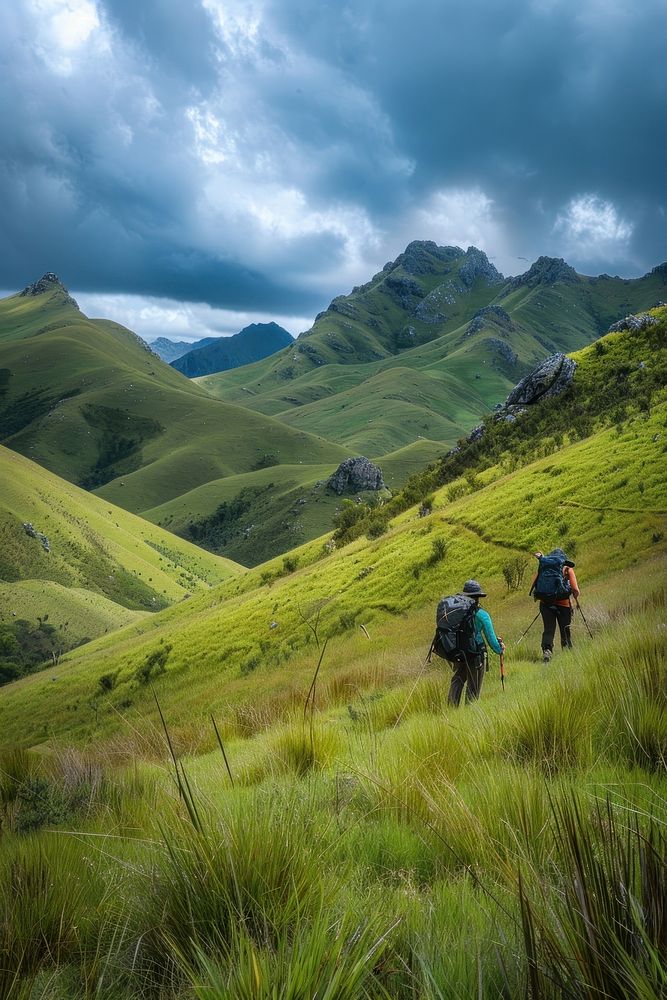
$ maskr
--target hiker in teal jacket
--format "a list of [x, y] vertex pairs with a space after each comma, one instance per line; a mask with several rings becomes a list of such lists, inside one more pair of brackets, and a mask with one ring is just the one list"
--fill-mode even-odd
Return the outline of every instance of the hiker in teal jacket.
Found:
[[[504, 652], [505, 646], [496, 636], [493, 624], [488, 612], [477, 606], [474, 614], [475, 637], [478, 653], [468, 656], [465, 662], [455, 664], [448, 697], [448, 704], [455, 706], [459, 705], [464, 686], [466, 686], [465, 703], [479, 698], [486, 665], [486, 642], [499, 655]], [[477, 580], [467, 580], [462, 591], [463, 596], [475, 599], [478, 606], [480, 598], [487, 596]]]

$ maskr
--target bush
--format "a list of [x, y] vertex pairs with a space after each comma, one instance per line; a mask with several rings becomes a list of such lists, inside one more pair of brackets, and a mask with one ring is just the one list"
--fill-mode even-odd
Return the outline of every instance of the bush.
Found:
[[522, 586], [528, 564], [528, 559], [522, 556], [518, 556], [503, 565], [502, 571], [507, 587], [508, 591], [517, 591]]
[[165, 644], [147, 655], [144, 661], [136, 670], [135, 675], [140, 684], [147, 684], [153, 677], [165, 672], [167, 659], [172, 648], [171, 644]]

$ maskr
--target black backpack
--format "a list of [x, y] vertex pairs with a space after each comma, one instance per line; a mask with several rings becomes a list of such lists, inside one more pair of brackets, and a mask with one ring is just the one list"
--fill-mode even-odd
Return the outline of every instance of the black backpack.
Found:
[[567, 598], [571, 595], [571, 586], [569, 580], [564, 577], [563, 573], [566, 560], [564, 556], [550, 554], [539, 558], [539, 566], [536, 581], [532, 589], [535, 599], [548, 600], [561, 600]]
[[437, 607], [436, 614], [436, 630], [431, 649], [437, 655], [451, 663], [466, 662], [469, 656], [478, 654], [479, 650], [475, 635], [475, 627], [474, 618], [477, 607], [477, 601], [461, 594], [442, 598]]

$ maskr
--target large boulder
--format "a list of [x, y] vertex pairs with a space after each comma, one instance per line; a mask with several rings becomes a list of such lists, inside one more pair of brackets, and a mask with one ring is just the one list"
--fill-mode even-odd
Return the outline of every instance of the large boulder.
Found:
[[558, 353], [547, 358], [530, 373], [521, 380], [509, 394], [503, 408], [530, 406], [543, 399], [560, 394], [568, 388], [572, 381], [576, 367], [576, 362], [562, 353]]
[[329, 478], [328, 483], [332, 490], [339, 495], [345, 492], [378, 491], [386, 488], [383, 479], [382, 470], [368, 459], [360, 456], [344, 460], [333, 475]]
[[[546, 359], [516, 385], [502, 405], [498, 404], [495, 409], [494, 420], [512, 422], [529, 407], [547, 398], [561, 394], [572, 382], [577, 363], [560, 352]], [[485, 425], [481, 424], [475, 427], [467, 439], [468, 442], [474, 442], [482, 438], [485, 432]], [[511, 348], [502, 341], [491, 341], [495, 345], [501, 345], [509, 351], [506, 361], [513, 355]]]

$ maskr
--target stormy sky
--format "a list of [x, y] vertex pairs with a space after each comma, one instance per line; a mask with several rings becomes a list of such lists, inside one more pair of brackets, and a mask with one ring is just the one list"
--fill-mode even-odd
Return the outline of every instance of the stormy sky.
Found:
[[541, 254], [563, 257], [580, 272], [639, 276], [667, 258], [667, 2], [661, 0], [322, 0], [14, 0], [4, 5], [0, 49], [0, 289], [12, 293], [50, 270], [58, 274], [89, 315], [113, 317], [150, 339], [161, 334], [177, 339], [236, 332], [248, 322], [275, 320], [297, 335], [333, 297], [368, 279], [415, 238], [482, 248], [505, 275], [522, 273]]

